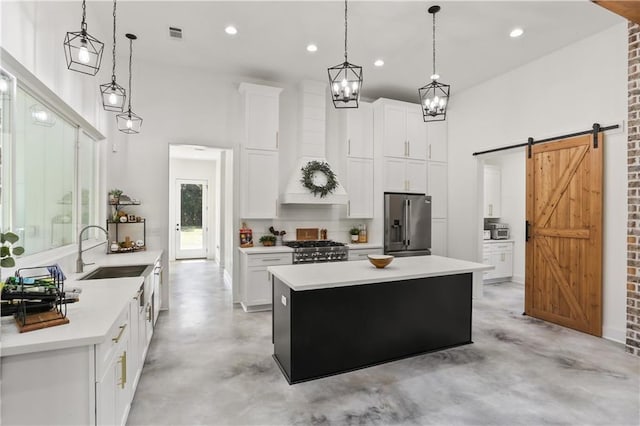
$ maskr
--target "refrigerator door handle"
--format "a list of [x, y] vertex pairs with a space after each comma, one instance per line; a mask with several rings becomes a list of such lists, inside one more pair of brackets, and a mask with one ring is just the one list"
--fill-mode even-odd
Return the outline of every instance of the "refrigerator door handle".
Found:
[[407, 247], [411, 244], [409, 238], [411, 230], [410, 229], [410, 200], [406, 198], [404, 207], [405, 219], [405, 244]]

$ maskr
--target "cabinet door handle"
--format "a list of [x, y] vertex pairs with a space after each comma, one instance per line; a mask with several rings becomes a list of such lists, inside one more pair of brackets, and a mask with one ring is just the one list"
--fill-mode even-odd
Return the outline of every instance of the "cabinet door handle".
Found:
[[348, 139], [348, 154], [349, 156], [351, 152], [350, 145], [350, 139]]
[[348, 200], [347, 207], [347, 216], [350, 216], [350, 200]]
[[274, 200], [275, 204], [275, 217], [278, 217], [278, 198], [277, 198]]
[[120, 330], [118, 335], [114, 338], [112, 338], [112, 341], [117, 344], [121, 338], [126, 328], [127, 324], [124, 324], [119, 327]]
[[276, 149], [280, 148], [279, 147], [279, 131], [276, 131]]
[[501, 261], [504, 262], [505, 260], [505, 253], [501, 253]]
[[408, 140], [407, 143], [407, 157], [410, 157], [410, 140]]
[[261, 260], [264, 262], [269, 262], [282, 260], [279, 258], [265, 258]]
[[430, 160], [432, 156], [431, 153], [431, 144], [429, 144], [428, 149], [428, 156]]
[[126, 351], [124, 351], [122, 356], [120, 357], [121, 369], [121, 378], [120, 383], [118, 383], [121, 387], [121, 389], [124, 389], [127, 382], [127, 358]]
[[491, 204], [489, 204], [489, 216], [493, 216], [493, 205]]
[[404, 144], [404, 155], [406, 158], [407, 154], [407, 142], [405, 139]]

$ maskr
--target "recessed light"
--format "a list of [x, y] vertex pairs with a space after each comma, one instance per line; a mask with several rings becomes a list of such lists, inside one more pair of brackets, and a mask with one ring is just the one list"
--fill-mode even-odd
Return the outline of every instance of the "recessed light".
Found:
[[237, 34], [238, 31], [236, 27], [232, 25], [230, 25], [225, 28], [225, 32], [230, 35], [234, 35]]
[[382, 67], [384, 64], [385, 63], [384, 60], [380, 59], [378, 59], [374, 62], [374, 66], [378, 67]]
[[318, 49], [317, 45], [313, 44], [309, 44], [308, 46], [307, 44], [306, 50], [309, 52], [316, 52]]
[[525, 31], [521, 28], [514, 28], [510, 33], [510, 37], [512, 38], [516, 38], [522, 36], [524, 32]]

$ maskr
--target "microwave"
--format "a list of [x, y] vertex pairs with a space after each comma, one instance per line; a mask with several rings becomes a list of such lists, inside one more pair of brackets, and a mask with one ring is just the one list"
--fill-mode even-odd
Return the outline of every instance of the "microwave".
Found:
[[500, 223], [491, 223], [489, 226], [491, 235], [491, 239], [500, 240], [505, 239], [509, 239], [510, 235], [510, 230], [508, 224]]

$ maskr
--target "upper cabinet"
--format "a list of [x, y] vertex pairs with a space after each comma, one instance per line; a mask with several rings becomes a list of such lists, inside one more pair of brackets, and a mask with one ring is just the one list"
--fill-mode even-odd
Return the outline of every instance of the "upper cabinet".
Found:
[[498, 166], [486, 165], [484, 167], [484, 218], [499, 218], [501, 215], [501, 170]]
[[267, 150], [277, 150], [279, 143], [279, 95], [282, 89], [278, 88], [247, 83], [241, 83], [238, 91], [243, 94], [244, 120], [244, 133], [243, 144], [244, 148]]
[[346, 139], [348, 157], [363, 158], [373, 159], [373, 106], [369, 103], [361, 102], [358, 109], [348, 109], [346, 112], [346, 118], [344, 122], [344, 132]]
[[433, 161], [448, 162], [447, 153], [448, 130], [446, 121], [439, 121], [437, 122], [431, 122], [427, 124], [427, 136], [428, 150], [427, 154], [428, 160]]
[[279, 95], [282, 89], [246, 83], [242, 83], [238, 89], [243, 96], [244, 120], [244, 136], [240, 153], [240, 182], [241, 194], [240, 201], [241, 219], [253, 218], [267, 219], [277, 217], [279, 188], [278, 184], [279, 156], [278, 148], [279, 116]]
[[426, 160], [427, 156], [427, 125], [423, 122], [420, 105], [386, 99], [381, 99], [375, 102], [376, 116], [376, 120], [380, 120], [381, 129], [382, 139], [383, 155], [387, 157], [406, 158], [421, 160]]

